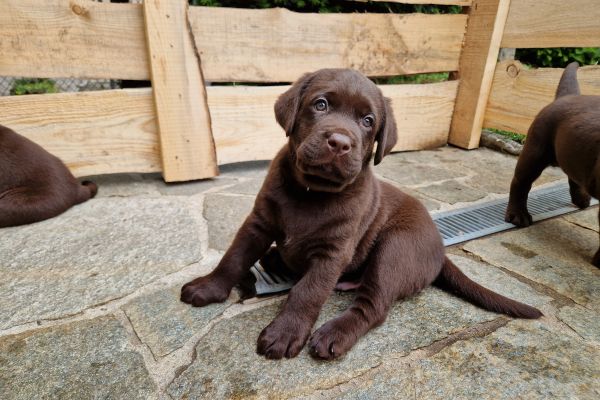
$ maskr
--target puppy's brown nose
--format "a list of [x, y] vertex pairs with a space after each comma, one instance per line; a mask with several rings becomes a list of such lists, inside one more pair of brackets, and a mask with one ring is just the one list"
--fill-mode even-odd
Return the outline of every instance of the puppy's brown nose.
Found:
[[337, 133], [333, 133], [327, 140], [327, 144], [330, 151], [338, 156], [341, 156], [350, 152], [351, 148], [351, 140], [348, 136], [341, 134]]

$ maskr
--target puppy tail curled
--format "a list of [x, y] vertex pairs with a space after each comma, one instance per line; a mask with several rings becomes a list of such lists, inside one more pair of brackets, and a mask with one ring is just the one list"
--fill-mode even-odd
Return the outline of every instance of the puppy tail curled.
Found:
[[444, 261], [442, 269], [439, 275], [433, 283], [437, 287], [453, 293], [462, 298], [476, 305], [488, 310], [508, 315], [512, 317], [530, 319], [537, 319], [543, 315], [538, 309], [508, 298], [492, 291], [471, 280], [463, 273], [446, 257]]
[[560, 97], [567, 95], [580, 95], [580, 90], [579, 85], [577, 79], [577, 72], [579, 65], [577, 62], [571, 62], [565, 69], [562, 75], [558, 85], [555, 98], [557, 99]]

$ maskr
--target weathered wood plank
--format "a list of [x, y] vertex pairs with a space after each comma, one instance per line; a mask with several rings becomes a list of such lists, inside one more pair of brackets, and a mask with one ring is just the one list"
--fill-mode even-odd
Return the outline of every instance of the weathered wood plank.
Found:
[[501, 45], [505, 47], [524, 48], [563, 47], [600, 47], [600, 3], [596, 0], [515, 0], [511, 4]]
[[475, 0], [469, 11], [469, 20], [465, 37], [465, 42], [461, 56], [459, 73], [460, 81], [450, 131], [449, 142], [457, 146], [469, 149], [478, 147], [485, 110], [491, 86], [494, 71], [510, 3], [510, 0]]
[[[207, 89], [219, 164], [252, 160], [271, 159], [287, 140], [283, 131], [276, 123], [273, 110], [273, 106], [278, 96], [290, 87], [286, 86], [256, 87], [252, 86], [212, 86]], [[437, 147], [446, 144], [458, 81], [450, 81], [441, 83], [417, 85], [380, 85], [384, 94], [392, 99], [399, 132], [399, 140], [394, 150], [415, 150]]]
[[143, 17], [140, 5], [102, 3], [86, 0], [1, 0], [0, 5], [0, 76], [24, 76], [58, 78], [65, 77], [131, 79], [149, 79], [149, 71]]
[[2, 123], [39, 144], [53, 154], [62, 159], [76, 176], [129, 172], [156, 172], [161, 170], [157, 130], [154, 115], [154, 106], [150, 89], [109, 90], [110, 91], [0, 97], [0, 108], [2, 112]]
[[[0, 97], [0, 108], [4, 113], [2, 123], [34, 141], [63, 160], [77, 176], [129, 172], [161, 172], [159, 141], [151, 89], [127, 89], [110, 91]], [[285, 134], [275, 121], [273, 106], [276, 99], [288, 86], [257, 87], [251, 86], [213, 86], [207, 88], [209, 106], [211, 111], [219, 164], [272, 158], [286, 140]], [[381, 85], [383, 93], [392, 99], [399, 130], [399, 140], [395, 150], [416, 150], [440, 146], [446, 143], [458, 81], [418, 85]]]
[[[204, 61], [203, 69], [206, 79], [212, 81], [257, 81], [264, 82], [293, 81], [304, 72], [327, 66], [356, 68], [371, 76], [380, 76], [456, 70], [466, 21], [466, 15], [380, 14], [300, 14], [281, 9], [258, 10], [191, 7], [190, 16], [197, 44]], [[0, 75], [13, 76], [72, 77], [130, 79], [149, 79], [149, 62], [147, 54], [142, 5], [101, 3], [88, 0], [5, 0], [0, 3], [0, 55]]]
[[[484, 122], [484, 127], [500, 129], [519, 133], [526, 134], [532, 121], [540, 110], [553, 101], [560, 77], [564, 69], [545, 68], [529, 70], [517, 61], [505, 61], [497, 64], [495, 71], [492, 88], [487, 107]], [[600, 95], [600, 66], [589, 66], [578, 69], [578, 81], [580, 85], [582, 94], [589, 95]]]
[[210, 81], [292, 82], [305, 72], [327, 67], [348, 67], [357, 69], [369, 76], [384, 76], [457, 70], [467, 15], [381, 14], [310, 14], [296, 13], [283, 9], [252, 10], [229, 8], [191, 7], [189, 15], [196, 43], [202, 58], [202, 66], [205, 78]]
[[163, 176], [166, 181], [186, 181], [216, 176], [218, 171], [204, 84], [199, 62], [187, 21], [187, 0], [145, 0], [143, 4], [150, 58], [153, 91], [156, 108], [160, 139]]

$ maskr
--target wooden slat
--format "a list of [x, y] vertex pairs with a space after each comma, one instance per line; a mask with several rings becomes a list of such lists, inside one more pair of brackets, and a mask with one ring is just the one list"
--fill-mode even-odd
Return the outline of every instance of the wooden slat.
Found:
[[23, 76], [56, 78], [63, 77], [129, 79], [149, 79], [149, 71], [142, 10], [140, 5], [100, 3], [88, 0], [1, 0], [0, 5], [0, 76]]
[[[526, 134], [532, 121], [540, 110], [553, 101], [558, 83], [564, 69], [549, 68], [529, 70], [525, 68], [517, 61], [507, 61], [498, 64], [495, 71], [492, 88], [485, 116], [484, 127], [494, 128]], [[582, 94], [589, 95], [600, 95], [600, 66], [579, 67], [578, 74], [578, 81], [580, 85]]]
[[[258, 81], [262, 82], [293, 81], [304, 72], [327, 66], [356, 68], [371, 76], [380, 76], [456, 70], [466, 21], [466, 15], [378, 14], [300, 14], [281, 9], [258, 10], [191, 7], [190, 16], [197, 44], [203, 59], [205, 78], [211, 81]], [[2, 0], [0, 8], [0, 75], [17, 76], [110, 78], [119, 79], [149, 79], [149, 61], [147, 55], [142, 5], [101, 3], [88, 0]]]
[[[257, 87], [253, 86], [212, 86], [207, 89], [219, 164], [262, 159], [271, 159], [286, 141], [285, 134], [275, 121], [273, 106], [278, 96], [290, 87], [286, 86]], [[399, 132], [399, 141], [394, 150], [416, 150], [436, 147], [446, 144], [457, 86], [457, 81], [418, 85], [380, 85], [384, 94], [392, 99]]]
[[192, 35], [187, 22], [187, 0], [144, 0], [144, 12], [149, 50], [151, 57], [152, 84], [159, 128], [163, 176], [166, 181], [186, 181], [217, 176], [218, 171], [204, 84], [198, 56], [194, 47]]
[[511, 5], [502, 42], [502, 47], [523, 48], [566, 47], [600, 47], [600, 2], [593, 0], [514, 0]]
[[510, 3], [510, 0], [475, 0], [469, 12], [469, 21], [465, 38], [465, 42], [461, 56], [459, 74], [461, 81], [458, 91], [449, 137], [449, 143], [465, 148], [470, 149], [478, 147], [485, 110], [491, 86], [494, 71]]
[[[4, 114], [2, 123], [39, 144], [63, 160], [76, 176], [130, 172], [161, 172], [159, 143], [151, 89], [127, 89], [110, 91], [0, 97], [0, 107]], [[276, 124], [273, 109], [274, 101], [288, 86], [257, 87], [247, 86], [213, 86], [207, 88], [209, 105], [211, 110], [219, 164], [272, 158], [286, 140], [283, 130]], [[446, 143], [458, 81], [440, 83], [417, 85], [381, 85], [383, 93], [392, 99], [399, 132], [399, 141], [394, 150], [416, 150], [441, 146]]]
[[160, 164], [157, 132], [154, 114], [151, 89], [129, 89], [96, 92], [66, 93], [56, 94], [0, 97], [0, 108], [2, 112], [2, 123], [39, 144], [47, 150], [62, 159], [77, 176], [127, 172], [160, 172]]
[[190, 7], [190, 19], [197, 46], [202, 58], [202, 66], [205, 78], [210, 81], [292, 82], [305, 72], [327, 67], [348, 67], [357, 69], [370, 76], [385, 76], [429, 72], [457, 70], [460, 50], [466, 22], [466, 15], [383, 14], [310, 14], [296, 13], [283, 9], [254, 10], [229, 8]]
[[472, 0], [352, 0], [350, 1], [365, 2], [369, 1], [378, 2], [386, 2], [406, 4], [425, 4], [446, 5], [450, 5], [469, 6], [472, 4]]

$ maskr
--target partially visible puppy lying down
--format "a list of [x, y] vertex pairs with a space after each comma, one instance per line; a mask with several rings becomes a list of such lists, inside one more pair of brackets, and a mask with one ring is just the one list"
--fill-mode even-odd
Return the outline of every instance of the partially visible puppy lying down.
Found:
[[95, 196], [97, 192], [97, 187], [94, 183], [87, 181], [79, 183], [62, 162], [38, 145], [8, 128], [0, 125], [0, 228], [27, 224], [47, 219], [59, 215], [74, 205], [81, 203]]
[[[572, 202], [579, 208], [588, 208], [592, 196], [600, 200], [600, 96], [581, 95], [577, 78], [578, 63], [573, 62], [565, 68], [557, 89], [555, 101], [540, 111], [530, 126], [522, 152], [519, 157], [511, 184], [509, 200], [505, 216], [505, 220], [521, 227], [529, 226], [532, 222], [532, 218], [527, 209], [527, 197], [533, 183], [548, 165], [558, 166], [567, 174]], [[600, 268], [600, 247], [592, 258], [592, 264]]]
[[292, 289], [280, 313], [259, 335], [257, 352], [271, 359], [295, 357], [307, 342], [322, 306], [334, 289], [356, 289], [356, 298], [347, 310], [315, 331], [310, 339], [309, 346], [312, 356], [323, 359], [333, 359], [346, 353], [368, 330], [383, 323], [391, 306], [396, 300], [412, 296], [433, 283], [486, 309], [521, 318], [539, 318], [542, 314], [537, 309], [499, 295], [470, 280], [445, 255], [441, 237], [427, 210], [415, 199], [392, 186], [375, 178], [370, 165], [375, 147], [374, 163], [378, 164], [391, 151], [397, 140], [396, 126], [389, 99], [383, 97], [378, 87], [357, 71], [344, 69], [326, 69], [302, 76], [275, 104], [276, 119], [290, 138], [274, 159], [253, 208], [217, 268], [210, 274], [187, 283], [182, 289], [181, 300], [196, 306], [225, 301], [234, 286], [242, 281], [252, 265], [262, 257], [263, 265], [269, 269], [288, 268], [302, 276]]

